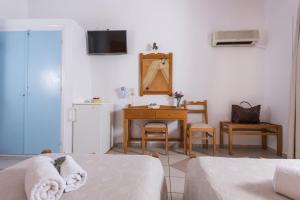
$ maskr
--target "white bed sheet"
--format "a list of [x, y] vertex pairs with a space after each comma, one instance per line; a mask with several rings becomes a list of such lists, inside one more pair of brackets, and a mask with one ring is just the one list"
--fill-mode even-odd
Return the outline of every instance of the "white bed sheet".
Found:
[[272, 181], [276, 165], [283, 163], [289, 165], [296, 165], [300, 166], [300, 160], [272, 159], [261, 159], [239, 158], [221, 158], [203, 157], [201, 158], [193, 159], [188, 163], [187, 174], [186, 173], [184, 200], [189, 200], [287, 200], [287, 198], [274, 192], [272, 186]]
[[[83, 187], [76, 191], [69, 193], [65, 193], [61, 199], [62, 200], [122, 200], [167, 200], [167, 189], [162, 166], [160, 160], [149, 156], [117, 155], [71, 155], [88, 173], [88, 181]], [[28, 159], [14, 166], [0, 172], [0, 200], [26, 200], [26, 197], [24, 189], [24, 179], [26, 168], [31, 159]], [[57, 155], [52, 157], [58, 157]]]

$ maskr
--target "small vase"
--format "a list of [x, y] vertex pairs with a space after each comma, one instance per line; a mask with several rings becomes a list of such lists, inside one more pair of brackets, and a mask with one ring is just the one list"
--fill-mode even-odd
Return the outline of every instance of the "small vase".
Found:
[[177, 98], [176, 101], [177, 99], [177, 106], [175, 107], [180, 108], [181, 107], [180, 102], [181, 102], [181, 98]]

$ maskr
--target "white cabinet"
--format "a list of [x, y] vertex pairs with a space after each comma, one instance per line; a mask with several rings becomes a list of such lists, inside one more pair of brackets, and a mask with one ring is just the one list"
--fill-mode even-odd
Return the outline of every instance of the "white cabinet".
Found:
[[92, 153], [103, 154], [107, 152], [112, 146], [112, 120], [111, 122], [112, 117], [113, 105], [109, 103], [103, 103], [99, 104], [74, 104], [75, 118], [73, 124], [73, 153]]

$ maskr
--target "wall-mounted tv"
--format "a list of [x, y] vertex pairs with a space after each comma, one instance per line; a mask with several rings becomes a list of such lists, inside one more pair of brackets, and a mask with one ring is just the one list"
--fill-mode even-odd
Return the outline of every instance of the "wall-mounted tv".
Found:
[[87, 42], [88, 42], [87, 46], [88, 50], [88, 54], [96, 55], [115, 54], [126, 54], [127, 52], [127, 35], [125, 30], [107, 30], [105, 31], [87, 31]]

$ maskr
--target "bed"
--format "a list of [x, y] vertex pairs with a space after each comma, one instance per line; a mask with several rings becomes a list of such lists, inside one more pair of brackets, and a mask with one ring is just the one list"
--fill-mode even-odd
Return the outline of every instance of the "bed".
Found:
[[[76, 191], [64, 194], [60, 200], [118, 200], [122, 199], [131, 200], [167, 200], [167, 189], [162, 165], [159, 159], [148, 156], [128, 155], [70, 155], [88, 172], [88, 181], [83, 187]], [[26, 168], [31, 159], [29, 159], [15, 165], [0, 172], [0, 195], [1, 199], [10, 200], [26, 200], [26, 195], [24, 189], [24, 179]], [[53, 155], [50, 157], [59, 157], [59, 155]]]
[[219, 158], [203, 157], [201, 158], [192, 159], [188, 164], [185, 185], [184, 199], [187, 200], [259, 200], [286, 200], [289, 199], [274, 192], [272, 186], [272, 181], [275, 169], [278, 164], [283, 163], [290, 165], [291, 164], [300, 166], [300, 160], [272, 159], [261, 159], [239, 158]]

